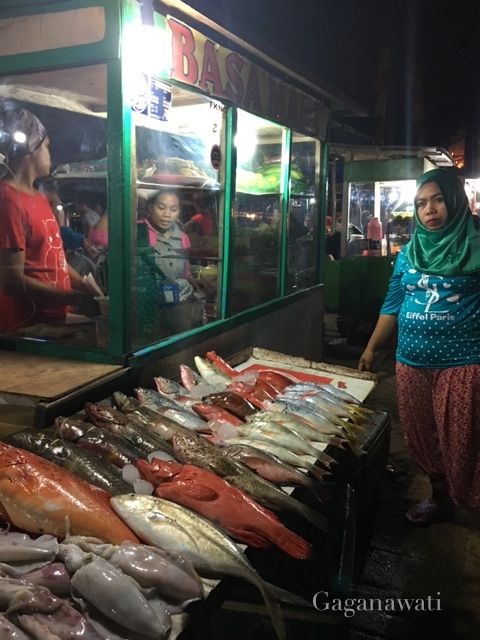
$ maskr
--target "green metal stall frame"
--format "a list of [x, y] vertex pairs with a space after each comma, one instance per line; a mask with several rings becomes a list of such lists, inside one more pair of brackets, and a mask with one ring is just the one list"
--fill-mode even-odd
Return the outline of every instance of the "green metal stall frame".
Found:
[[[106, 348], [86, 348], [20, 338], [13, 340], [2, 339], [2, 346], [22, 352], [38, 353], [57, 357], [95, 362], [128, 364], [140, 362], [142, 358], [181, 348], [199, 340], [199, 336], [210, 337], [318, 293], [323, 287], [324, 261], [324, 223], [327, 201], [327, 143], [319, 137], [321, 152], [320, 179], [319, 191], [315, 195], [319, 203], [319, 215], [317, 227], [317, 262], [315, 283], [306, 289], [287, 294], [287, 250], [290, 167], [292, 139], [292, 130], [283, 122], [283, 150], [281, 181], [281, 237], [280, 268], [277, 297], [267, 302], [229, 316], [228, 307], [232, 267], [232, 202], [235, 192], [235, 170], [236, 160], [234, 143], [237, 107], [227, 104], [224, 205], [221, 244], [223, 253], [221, 262], [219, 319], [208, 324], [132, 351], [129, 345], [132, 311], [131, 291], [132, 287], [131, 256], [133, 244], [131, 214], [134, 197], [132, 165], [133, 143], [133, 126], [131, 109], [125, 98], [125, 71], [122, 60], [122, 35], [126, 26], [141, 20], [139, 3], [134, 0], [61, 0], [55, 3], [37, 0], [3, 0], [0, 10], [0, 19], [94, 7], [101, 7], [105, 13], [105, 36], [101, 41], [49, 50], [3, 56], [0, 61], [3, 76], [38, 71], [46, 71], [104, 63], [107, 70], [107, 139], [108, 155], [107, 190], [110, 246], [108, 259], [110, 278], [109, 342]], [[326, 109], [319, 89], [314, 98]], [[305, 91], [296, 77], [295, 84]]]

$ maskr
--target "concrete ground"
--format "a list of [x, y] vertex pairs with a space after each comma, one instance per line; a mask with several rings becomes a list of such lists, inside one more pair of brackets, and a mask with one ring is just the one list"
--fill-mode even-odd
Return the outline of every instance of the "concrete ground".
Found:
[[[395, 640], [433, 638], [437, 640], [480, 639], [480, 514], [456, 508], [455, 523], [434, 524], [428, 528], [418, 528], [408, 522], [403, 514], [410, 506], [429, 495], [429, 485], [425, 476], [421, 474], [406, 450], [399, 424], [395, 395], [394, 359], [392, 350], [379, 353], [377, 365], [379, 383], [367, 400], [367, 404], [377, 409], [389, 412], [392, 426], [390, 458], [381, 494], [374, 531], [363, 574], [356, 584], [353, 596], [360, 598], [408, 598], [414, 599], [431, 597], [430, 608], [437, 610], [439, 598], [441, 610], [421, 611], [423, 605], [415, 600], [416, 612], [407, 614], [396, 611], [357, 611], [348, 621], [347, 640], [375, 640], [381, 638]], [[334, 316], [327, 316], [325, 326], [325, 360], [355, 368], [366, 341], [361, 339], [354, 345], [348, 345], [338, 335]]]

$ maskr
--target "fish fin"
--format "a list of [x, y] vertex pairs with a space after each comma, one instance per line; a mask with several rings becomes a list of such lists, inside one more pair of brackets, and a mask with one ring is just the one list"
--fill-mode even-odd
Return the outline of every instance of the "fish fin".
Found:
[[273, 627], [279, 640], [287, 640], [284, 618], [280, 604], [276, 594], [276, 588], [271, 584], [265, 581], [257, 575], [257, 580], [254, 582], [260, 591], [264, 600], [268, 612], [270, 616]]
[[308, 465], [308, 469], [311, 474], [318, 480], [322, 482], [327, 471], [318, 466], [311, 464], [312, 465]]
[[311, 558], [312, 549], [312, 545], [297, 534], [282, 526], [280, 531], [279, 527], [278, 533], [274, 538], [275, 544], [288, 555], [299, 560], [305, 560]]
[[271, 541], [260, 534], [251, 530], [237, 529], [229, 527], [228, 531], [237, 538], [241, 542], [250, 546], [261, 549], [270, 547], [273, 543]]
[[283, 603], [302, 607], [313, 608], [313, 602], [295, 594], [287, 590], [267, 582], [267, 585], [275, 596], [278, 601]]
[[333, 457], [327, 454], [323, 451], [319, 451], [317, 455], [317, 461], [324, 467], [328, 470], [333, 466], [338, 464], [338, 461]]
[[219, 498], [219, 493], [213, 489], [204, 485], [195, 482], [195, 484], [191, 483], [187, 485], [182, 483], [181, 488], [181, 492], [190, 498], [203, 502], [212, 502]]

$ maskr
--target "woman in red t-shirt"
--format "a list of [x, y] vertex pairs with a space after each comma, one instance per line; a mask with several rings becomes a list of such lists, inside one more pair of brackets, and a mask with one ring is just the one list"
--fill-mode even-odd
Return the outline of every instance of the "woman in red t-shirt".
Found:
[[95, 293], [67, 263], [62, 244], [59, 227], [46, 198], [33, 185], [35, 180], [50, 173], [49, 141], [45, 128], [35, 115], [24, 109], [7, 109], [0, 112], [0, 153], [5, 157], [0, 169], [0, 331], [10, 331], [39, 322], [52, 322], [64, 320], [69, 306], [89, 303]]

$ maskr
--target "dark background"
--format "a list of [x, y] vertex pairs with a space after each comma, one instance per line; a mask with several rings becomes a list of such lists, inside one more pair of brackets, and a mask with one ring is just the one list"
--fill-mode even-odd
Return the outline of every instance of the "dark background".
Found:
[[420, 144], [447, 147], [451, 141], [464, 133], [479, 134], [480, 104], [478, 90], [480, 75], [480, 2], [476, 0], [185, 0], [188, 4], [251, 43], [288, 61], [291, 68], [300, 73], [304, 72], [352, 97], [367, 109], [368, 118], [344, 120], [382, 143], [399, 145]]

